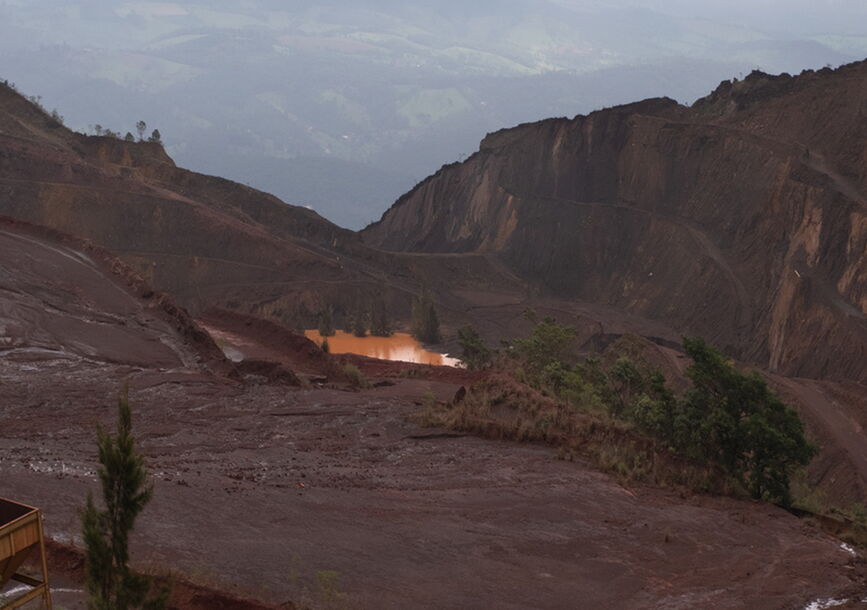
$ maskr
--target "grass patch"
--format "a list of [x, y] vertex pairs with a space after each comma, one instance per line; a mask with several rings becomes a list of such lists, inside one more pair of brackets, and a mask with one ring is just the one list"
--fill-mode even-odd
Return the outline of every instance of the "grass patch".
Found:
[[310, 576], [308, 572], [303, 566], [301, 560], [296, 554], [290, 559], [289, 578], [290, 586], [296, 593], [299, 602], [298, 607], [305, 608], [314, 608], [318, 610], [345, 610], [351, 607], [348, 593], [342, 591], [340, 582], [341, 578], [339, 572], [332, 570], [317, 570]]
[[809, 483], [806, 471], [802, 469], [796, 473], [792, 480], [791, 486], [793, 501], [793, 512], [818, 527], [848, 543], [867, 549], [867, 507], [860, 503], [856, 503], [845, 507], [833, 502], [825, 492]]

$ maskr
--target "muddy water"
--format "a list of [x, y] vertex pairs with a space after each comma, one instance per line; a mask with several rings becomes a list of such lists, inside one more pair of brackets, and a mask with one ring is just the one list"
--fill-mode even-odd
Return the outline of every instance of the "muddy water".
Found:
[[[337, 330], [336, 335], [328, 338], [330, 352], [336, 354], [349, 353], [387, 360], [437, 365], [454, 366], [458, 365], [458, 360], [435, 352], [428, 351], [415, 339], [411, 335], [404, 333], [396, 333], [389, 337], [357, 337], [352, 334]], [[304, 335], [318, 344], [322, 343], [322, 338], [317, 330], [307, 330]]]

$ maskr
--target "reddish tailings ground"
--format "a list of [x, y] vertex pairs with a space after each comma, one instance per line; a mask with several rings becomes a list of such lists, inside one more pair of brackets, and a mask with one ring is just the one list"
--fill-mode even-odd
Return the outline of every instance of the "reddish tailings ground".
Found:
[[[420, 428], [409, 421], [425, 391], [446, 399], [473, 376], [463, 371], [418, 366], [418, 378], [403, 378], [405, 367], [358, 360], [369, 374], [390, 378], [392, 384], [356, 393], [338, 383], [316, 383], [300, 389], [252, 375], [233, 380], [203, 367], [205, 344], [193, 346], [177, 329], [183, 326], [164, 308], [128, 289], [125, 279], [70, 247], [0, 227], [0, 304], [0, 494], [44, 508], [48, 535], [63, 543], [80, 544], [78, 513], [88, 490], [96, 490], [95, 424], [113, 426], [117, 391], [129, 380], [135, 429], [155, 483], [155, 498], [138, 523], [133, 550], [136, 565], [274, 604], [290, 601], [324, 605], [328, 593], [314, 584], [317, 571], [334, 570], [351, 608], [802, 608], [819, 598], [864, 598], [864, 560], [832, 538], [775, 507], [723, 498], [689, 497], [646, 487], [627, 488], [584, 464], [558, 461], [550, 448], [491, 441]], [[326, 364], [304, 346], [217, 315], [207, 324], [246, 343], [252, 355], [297, 363], [302, 377], [322, 376]], [[64, 608], [84, 607], [72, 571], [58, 580], [57, 599]]]

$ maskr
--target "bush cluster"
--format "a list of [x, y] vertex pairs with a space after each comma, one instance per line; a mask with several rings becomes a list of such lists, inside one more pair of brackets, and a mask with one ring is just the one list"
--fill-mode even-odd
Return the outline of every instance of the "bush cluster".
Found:
[[573, 363], [575, 330], [547, 318], [537, 324], [530, 338], [513, 341], [508, 352], [522, 367], [519, 373], [531, 386], [577, 407], [602, 409], [615, 418], [629, 422], [642, 432], [660, 441], [672, 451], [692, 460], [713, 464], [742, 484], [754, 498], [791, 505], [790, 480], [796, 469], [809, 463], [816, 450], [805, 438], [804, 427], [798, 415], [773, 392], [760, 374], [741, 372], [719, 352], [698, 338], [684, 338], [684, 349], [693, 362], [685, 372], [691, 386], [681, 395], [675, 395], [660, 372], [637, 364], [625, 356], [608, 365], [596, 357]]

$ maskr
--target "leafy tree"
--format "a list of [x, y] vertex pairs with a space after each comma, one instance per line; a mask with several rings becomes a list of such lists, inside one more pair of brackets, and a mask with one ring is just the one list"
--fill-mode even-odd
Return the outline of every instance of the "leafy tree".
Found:
[[132, 133], [128, 132], [127, 132], [124, 137], [125, 142], [133, 142], [136, 140], [135, 139]]
[[[661, 373], [637, 366], [629, 358], [621, 358], [607, 367], [598, 358], [590, 358], [569, 368], [576, 330], [546, 318], [537, 323], [530, 338], [512, 341], [511, 354], [522, 363], [530, 383], [542, 390], [570, 403], [584, 407], [595, 404], [606, 407], [613, 415], [630, 419], [644, 432], [662, 441], [672, 450], [692, 459], [717, 465], [732, 478], [739, 480], [754, 498], [788, 505], [791, 500], [788, 484], [794, 471], [808, 463], [817, 450], [806, 440], [803, 424], [796, 412], [784, 404], [758, 373], [742, 373], [719, 352], [700, 339], [684, 338], [684, 348], [693, 361], [686, 371], [692, 386], [681, 398], [674, 395]], [[527, 319], [537, 320], [531, 311]]]
[[149, 142], [153, 143], [162, 144], [161, 135], [158, 129], [154, 129], [152, 133], [148, 140]]
[[458, 330], [458, 339], [461, 349], [460, 361], [470, 370], [480, 370], [486, 368], [491, 364], [493, 353], [491, 349], [486, 345], [477, 331], [471, 326], [466, 326]]
[[609, 404], [614, 415], [621, 415], [631, 407], [636, 396], [643, 388], [645, 380], [641, 372], [629, 358], [622, 357], [615, 362], [609, 374], [609, 383], [610, 393]]
[[146, 121], [141, 120], [136, 123], [136, 130], [139, 136], [139, 140], [142, 141], [147, 128]]
[[816, 449], [805, 439], [803, 424], [795, 411], [785, 405], [768, 387], [764, 379], [757, 373], [746, 374], [737, 370], [734, 365], [702, 340], [686, 338], [683, 345], [694, 363], [687, 369], [687, 374], [694, 384], [682, 403], [681, 430], [675, 430], [675, 439], [688, 453], [718, 462], [730, 473], [743, 481], [755, 498], [790, 503], [789, 484], [790, 476], [797, 467], [808, 464]]
[[82, 516], [83, 536], [86, 549], [86, 588], [88, 595], [88, 607], [92, 610], [129, 610], [133, 609], [156, 610], [164, 608], [168, 598], [168, 589], [163, 589], [152, 595], [152, 583], [149, 577], [133, 573], [129, 567], [129, 536], [137, 517], [152, 498], [154, 488], [146, 483], [147, 476], [143, 458], [137, 451], [132, 433], [131, 413], [126, 389], [119, 398], [117, 432], [115, 438], [98, 426], [97, 441], [100, 466], [98, 473], [101, 484], [104, 509], [98, 509], [90, 493]]
[[423, 343], [439, 343], [441, 339], [439, 326], [439, 322], [435, 306], [428, 291], [425, 290], [414, 299], [412, 310], [412, 333], [414, 337]]
[[542, 321], [538, 322], [529, 338], [514, 340], [512, 347], [512, 354], [521, 361], [531, 374], [538, 375], [547, 367], [555, 363], [566, 363], [572, 358], [576, 331], [573, 327], [558, 324], [552, 317], [545, 317]]

